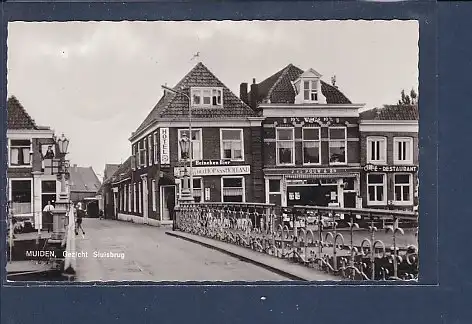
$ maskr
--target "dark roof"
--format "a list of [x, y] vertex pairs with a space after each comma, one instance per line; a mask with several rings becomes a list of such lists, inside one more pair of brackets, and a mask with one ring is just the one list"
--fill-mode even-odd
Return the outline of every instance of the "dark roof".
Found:
[[111, 177], [118, 169], [120, 166], [120, 164], [106, 164], [105, 166], [103, 178], [104, 181]]
[[[245, 103], [223, 84], [206, 66], [199, 62], [173, 89], [190, 95], [190, 87], [219, 87], [223, 88], [223, 108], [219, 107], [215, 107], [192, 109], [192, 118], [220, 117], [246, 117], [257, 116], [257, 114]], [[164, 117], [188, 116], [188, 98], [181, 94], [175, 94], [166, 92], [142, 123], [132, 135], [139, 133], [154, 121]]]
[[129, 156], [124, 163], [122, 163], [111, 177], [104, 181], [104, 184], [113, 183], [127, 178], [131, 176], [132, 169], [131, 168], [131, 164], [132, 156]]
[[418, 105], [386, 105], [382, 108], [376, 108], [365, 111], [360, 113], [360, 119], [363, 120], [418, 120], [419, 118]]
[[[258, 103], [264, 102], [277, 103], [294, 103], [296, 94], [291, 82], [295, 81], [304, 71], [290, 63], [289, 65], [266, 79], [258, 84]], [[326, 98], [327, 104], [351, 104], [351, 102], [338, 88], [321, 81], [321, 92]], [[249, 92], [249, 99], [251, 96], [251, 92]]]
[[35, 129], [33, 130], [39, 129], [35, 122], [31, 117], [26, 111], [25, 109], [19, 101], [15, 96], [11, 96], [7, 101], [8, 113], [8, 129]]
[[92, 167], [79, 167], [75, 165], [69, 168], [71, 189], [71, 192], [98, 192], [101, 185], [101, 183], [94, 171]]

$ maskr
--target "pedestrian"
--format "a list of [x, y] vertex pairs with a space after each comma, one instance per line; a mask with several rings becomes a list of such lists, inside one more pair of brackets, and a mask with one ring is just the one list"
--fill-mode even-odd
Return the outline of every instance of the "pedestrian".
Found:
[[99, 219], [102, 220], [104, 215], [104, 213], [102, 209], [100, 209], [99, 212]]
[[170, 220], [174, 220], [175, 214], [175, 198], [173, 194], [171, 193], [170, 192], [167, 196], [166, 201], [167, 207], [169, 211], [169, 216]]
[[52, 214], [54, 210], [54, 206], [51, 203], [51, 201], [48, 201], [47, 205], [44, 207], [43, 211], [45, 222], [46, 228], [47, 226], [48, 233], [53, 230], [52, 229], [53, 221], [52, 222], [53, 216]]
[[82, 221], [85, 215], [85, 211], [83, 210], [82, 205], [81, 203], [78, 203], [76, 216], [77, 214], [76, 225], [77, 223], [75, 234], [78, 235], [78, 231], [79, 229], [81, 230], [83, 235], [85, 235], [85, 232], [82, 226]]

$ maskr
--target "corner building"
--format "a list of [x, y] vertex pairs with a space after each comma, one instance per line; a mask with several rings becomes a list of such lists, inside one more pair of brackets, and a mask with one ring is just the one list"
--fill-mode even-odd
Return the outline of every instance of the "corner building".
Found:
[[254, 80], [248, 98], [260, 110], [263, 117], [263, 170], [265, 193], [264, 201], [282, 206], [305, 205], [352, 207], [362, 207], [362, 200], [360, 194], [360, 177], [361, 171], [359, 145], [359, 110], [364, 104], [354, 104], [334, 85], [328, 84], [321, 80], [322, 75], [313, 69], [303, 70], [291, 64], [258, 84]]
[[123, 176], [116, 178], [113, 188], [117, 203], [116, 211], [119, 219], [132, 220], [136, 222], [161, 224], [170, 223], [172, 219], [168, 204], [173, 198], [177, 204], [181, 189], [181, 178], [184, 164], [189, 162], [182, 154], [179, 143], [183, 136], [189, 136], [189, 104], [191, 108], [192, 144], [192, 161], [193, 195], [196, 202], [263, 202], [263, 184], [261, 150], [261, 126], [262, 118], [253, 109], [234, 94], [202, 63], [198, 63], [171, 91], [165, 91], [163, 96], [130, 138], [132, 155], [129, 172], [122, 172]]

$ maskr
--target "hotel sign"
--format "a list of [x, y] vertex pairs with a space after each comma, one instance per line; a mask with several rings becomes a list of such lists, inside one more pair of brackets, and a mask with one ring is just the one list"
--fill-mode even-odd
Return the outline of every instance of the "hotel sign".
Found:
[[[192, 167], [193, 176], [210, 176], [219, 175], [223, 176], [228, 175], [243, 175], [250, 174], [250, 165], [242, 165], [238, 166], [220, 166], [198, 167]], [[174, 167], [174, 177], [180, 177], [183, 175], [184, 167]]]
[[166, 165], [170, 164], [170, 157], [169, 136], [169, 128], [160, 128], [160, 158], [161, 156], [160, 162], [161, 164]]
[[399, 172], [417, 172], [419, 167], [415, 166], [381, 166], [368, 164], [364, 166], [364, 171], [369, 172], [382, 172], [386, 173]]

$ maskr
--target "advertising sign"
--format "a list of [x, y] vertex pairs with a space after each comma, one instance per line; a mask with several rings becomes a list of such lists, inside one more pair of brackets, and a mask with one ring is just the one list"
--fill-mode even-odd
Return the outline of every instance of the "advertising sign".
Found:
[[161, 158], [160, 163], [164, 165], [166, 165], [170, 164], [170, 158], [169, 137], [169, 128], [160, 128], [160, 156]]

